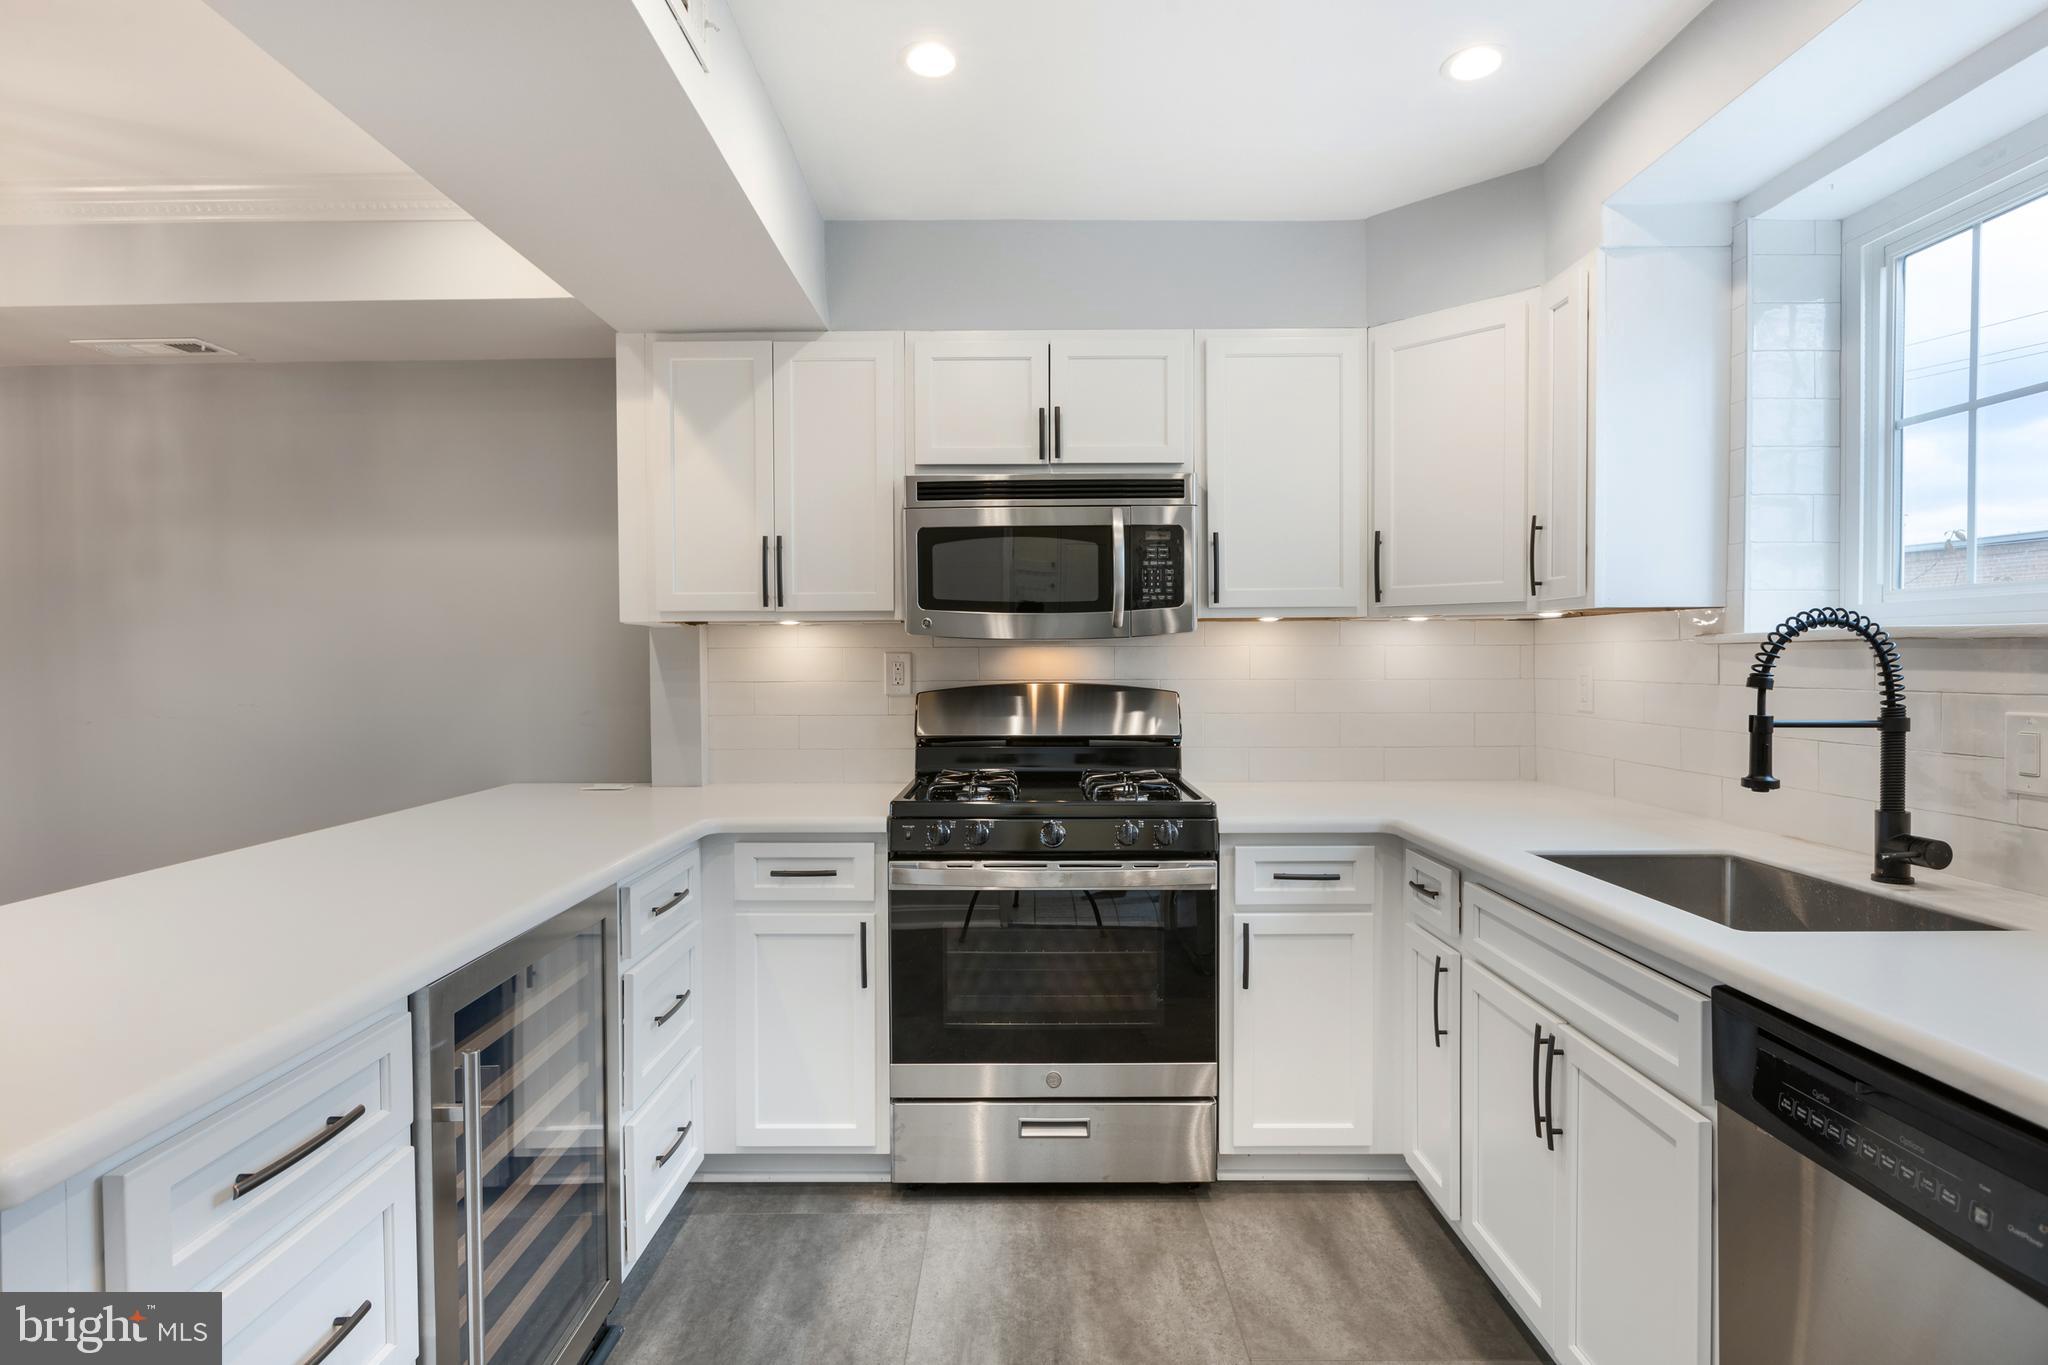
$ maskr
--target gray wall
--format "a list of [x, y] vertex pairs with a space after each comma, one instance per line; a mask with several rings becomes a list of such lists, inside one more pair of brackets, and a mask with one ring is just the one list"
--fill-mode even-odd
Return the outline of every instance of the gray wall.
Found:
[[156, 365], [0, 369], [0, 903], [515, 780], [647, 779], [648, 657], [644, 631], [617, 624], [614, 395], [608, 360], [413, 364]]
[[1363, 223], [1370, 270], [1367, 323], [1374, 325], [1538, 286], [1544, 282], [1544, 180], [1541, 168], [1531, 168], [1385, 212]]

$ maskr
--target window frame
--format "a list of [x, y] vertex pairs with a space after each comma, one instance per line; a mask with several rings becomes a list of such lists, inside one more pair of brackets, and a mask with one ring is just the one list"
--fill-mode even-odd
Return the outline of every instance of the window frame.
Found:
[[[1848, 604], [1892, 624], [1934, 626], [2048, 624], [2048, 582], [2005, 586], [1978, 584], [1961, 589], [1901, 589], [1892, 584], [1900, 552], [1900, 443], [1897, 439], [1897, 386], [1901, 360], [1895, 308], [1905, 256], [2048, 194], [2048, 146], [2035, 145], [2021, 156], [1958, 180], [1956, 170], [1929, 179], [1844, 225], [1844, 336], [1856, 338], [1856, 362], [1845, 365], [1843, 471], [1844, 526], [1842, 579]], [[1972, 399], [1961, 410], [1974, 415], [1986, 406], [1974, 393], [1979, 304], [1972, 292]], [[2030, 389], [2000, 396], [1995, 402], [2017, 401]], [[1914, 205], [1900, 212], [1899, 201], [1911, 198]], [[1971, 517], [1976, 518], [1973, 478]]]

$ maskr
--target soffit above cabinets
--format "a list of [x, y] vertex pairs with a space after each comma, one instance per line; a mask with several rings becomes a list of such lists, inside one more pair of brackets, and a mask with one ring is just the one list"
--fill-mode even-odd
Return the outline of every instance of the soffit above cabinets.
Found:
[[[1055, 0], [893, 0], [855, 5], [809, 0], [729, 0], [743, 37], [826, 219], [1354, 219], [1538, 163], [1704, 7], [1704, 0], [1595, 0], [1536, 6], [1505, 0], [1434, 6], [1407, 0]], [[1438, 73], [1450, 53], [1479, 42], [1502, 46], [1508, 59], [1498, 76], [1466, 86]], [[902, 52], [920, 38], [942, 38], [959, 56], [953, 75], [928, 81], [905, 70]]]

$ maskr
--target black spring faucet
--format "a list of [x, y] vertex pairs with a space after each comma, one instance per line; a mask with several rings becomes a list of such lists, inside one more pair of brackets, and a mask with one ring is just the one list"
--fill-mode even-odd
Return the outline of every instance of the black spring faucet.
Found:
[[[1750, 719], [1750, 771], [1741, 784], [1751, 791], [1771, 792], [1781, 785], [1772, 772], [1772, 737], [1776, 728], [1875, 729], [1879, 731], [1880, 791], [1875, 820], [1875, 867], [1871, 879], [1884, 884], [1912, 885], [1911, 867], [1947, 868], [1954, 854], [1948, 843], [1911, 834], [1911, 814], [1905, 809], [1906, 737], [1911, 725], [1906, 712], [1903, 670], [1896, 644], [1874, 620], [1845, 608], [1824, 607], [1797, 613], [1768, 634], [1746, 683], [1757, 692], [1756, 712]], [[1872, 720], [1777, 720], [1768, 713], [1768, 694], [1774, 685], [1773, 670], [1786, 645], [1809, 630], [1827, 627], [1845, 629], [1857, 635], [1875, 651], [1881, 692], [1880, 714]]]

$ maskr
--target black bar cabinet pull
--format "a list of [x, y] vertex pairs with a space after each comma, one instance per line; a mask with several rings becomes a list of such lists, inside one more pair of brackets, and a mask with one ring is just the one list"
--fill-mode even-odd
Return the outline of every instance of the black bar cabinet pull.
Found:
[[768, 608], [771, 604], [769, 577], [769, 555], [770, 551], [769, 536], [764, 534], [761, 539], [761, 591], [763, 608]]
[[1220, 544], [1220, 531], [1212, 531], [1212, 568], [1211, 595], [1212, 605], [1220, 605], [1221, 579]]
[[677, 1136], [667, 1149], [655, 1157], [654, 1164], [657, 1168], [664, 1166], [675, 1154], [683, 1144], [694, 1125], [694, 1121], [689, 1121], [677, 1128]]
[[1052, 457], [1054, 461], [1063, 461], [1062, 409], [1060, 405], [1054, 405], [1052, 411]]
[[358, 1104], [345, 1114], [328, 1117], [320, 1130], [277, 1158], [251, 1173], [240, 1173], [235, 1176], [231, 1188], [231, 1199], [237, 1199], [263, 1185], [314, 1153], [366, 1114], [365, 1105]]
[[306, 1358], [304, 1365], [319, 1365], [333, 1353], [367, 1315], [372, 1306], [371, 1300], [365, 1300], [353, 1313], [332, 1319], [332, 1328], [312, 1354]]
[[653, 1021], [656, 1027], [663, 1026], [680, 1010], [690, 997], [691, 991], [687, 990], [675, 996], [673, 1005], [665, 1012], [655, 1017]]
[[1545, 1135], [1545, 1117], [1542, 1106], [1543, 1044], [1543, 1027], [1539, 1022], [1534, 1026], [1532, 1042], [1532, 1107], [1535, 1135], [1540, 1141]]
[[688, 898], [690, 894], [690, 889], [686, 887], [678, 892], [667, 901], [650, 911], [650, 917], [658, 917], [674, 908]]
[[1530, 596], [1534, 597], [1543, 584], [1543, 580], [1537, 579], [1537, 535], [1543, 528], [1537, 515], [1532, 515], [1530, 519], [1531, 524], [1529, 536], [1528, 555], [1528, 575], [1530, 587]]
[[1545, 1064], [1544, 1107], [1545, 1140], [1547, 1150], [1555, 1151], [1555, 1138], [1566, 1131], [1554, 1123], [1554, 1063], [1562, 1054], [1562, 1049], [1557, 1046], [1556, 1034], [1552, 1034], [1546, 1044], [1548, 1052]]
[[838, 876], [837, 869], [831, 868], [776, 868], [769, 871], [770, 878], [829, 878]]
[[1299, 873], [1291, 872], [1276, 872], [1272, 874], [1274, 881], [1329, 882], [1341, 881], [1341, 874], [1336, 872]]
[[784, 605], [785, 595], [783, 548], [783, 535], [777, 534], [774, 539], [775, 577], [776, 581], [775, 592], [775, 604], [778, 608]]
[[1419, 894], [1434, 900], [1440, 896], [1440, 891], [1430, 887], [1418, 880], [1412, 879], [1407, 882], [1407, 886]]
[[1047, 429], [1047, 409], [1042, 405], [1037, 408], [1038, 459], [1045, 461], [1049, 460]]
[[1432, 987], [1432, 1022], [1435, 1046], [1440, 1049], [1448, 1032], [1441, 1024], [1441, 988], [1442, 982], [1448, 971], [1440, 955], [1436, 955]]
[[1250, 925], [1248, 920], [1242, 927], [1241, 968], [1241, 989], [1249, 989], [1249, 935]]
[[1383, 541], [1383, 534], [1376, 530], [1374, 534], [1373, 557], [1373, 600], [1376, 604], [1382, 601], [1381, 572], [1381, 553]]
[[859, 945], [860, 979], [861, 988], [865, 990], [869, 988], [868, 946], [868, 927], [866, 922], [862, 921], [859, 926]]

